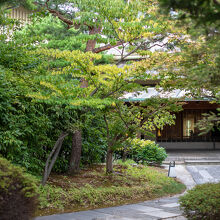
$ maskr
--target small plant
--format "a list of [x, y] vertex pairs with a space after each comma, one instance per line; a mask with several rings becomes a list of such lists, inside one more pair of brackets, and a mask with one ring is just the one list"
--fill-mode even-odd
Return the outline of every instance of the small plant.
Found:
[[136, 139], [138, 138], [131, 140], [130, 145], [131, 143], [132, 149], [132, 158], [137, 162], [139, 162], [148, 164], [157, 163], [155, 164], [160, 164], [166, 159], [167, 155], [165, 149], [161, 147], [153, 141], [147, 140]]
[[194, 188], [193, 189], [188, 191], [184, 196], [180, 197], [180, 206], [183, 211], [184, 211], [184, 215], [190, 220], [219, 220], [220, 218], [220, 183], [207, 183], [209, 184], [198, 185]]
[[127, 167], [130, 165], [137, 163], [133, 160], [129, 159], [128, 159], [124, 161], [120, 159], [121, 160], [117, 160], [116, 163], [116, 164], [121, 165]]
[[37, 191], [36, 181], [31, 175], [25, 174], [22, 168], [14, 166], [8, 161], [6, 159], [0, 158], [0, 220], [30, 220], [33, 215], [37, 206], [37, 196], [36, 189]]

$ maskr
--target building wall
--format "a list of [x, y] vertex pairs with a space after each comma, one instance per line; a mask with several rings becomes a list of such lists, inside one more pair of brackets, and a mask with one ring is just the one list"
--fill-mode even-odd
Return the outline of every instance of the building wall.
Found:
[[[204, 149], [208, 150], [216, 149], [220, 149], [220, 131], [216, 129], [207, 133], [208, 134], [200, 135], [199, 129], [195, 126], [198, 121], [202, 119], [204, 113], [212, 112], [216, 112], [216, 110], [219, 106], [215, 104], [211, 104], [207, 101], [188, 101], [183, 107], [183, 111], [175, 114], [176, 116], [175, 125], [165, 126], [163, 130], [157, 131], [156, 139], [158, 144], [163, 147], [167, 149], [189, 150]], [[191, 128], [192, 133], [187, 133], [186, 122], [190, 121], [191, 125], [190, 130]], [[212, 141], [215, 140], [215, 142]]]
[[[214, 147], [213, 142], [159, 142], [158, 144], [162, 147], [169, 150], [170, 149], [187, 150], [197, 150], [197, 149], [201, 150], [203, 149], [210, 150], [214, 149]], [[220, 142], [215, 142], [215, 149], [220, 149]]]
[[18, 25], [14, 25], [13, 28], [6, 26], [0, 26], [0, 34], [6, 34], [10, 40], [11, 36], [16, 29], [24, 26], [28, 23], [30, 23], [31, 19], [30, 20], [29, 16], [32, 12], [22, 7], [16, 7], [18, 8], [11, 9], [10, 13], [5, 14], [8, 16], [8, 17], [19, 21], [19, 23]]
[[8, 15], [10, 18], [19, 20], [20, 21], [22, 22], [20, 23], [26, 23], [30, 21], [30, 20], [29, 16], [31, 12], [26, 9], [22, 7], [17, 7], [19, 8], [15, 8], [11, 10], [11, 11]]

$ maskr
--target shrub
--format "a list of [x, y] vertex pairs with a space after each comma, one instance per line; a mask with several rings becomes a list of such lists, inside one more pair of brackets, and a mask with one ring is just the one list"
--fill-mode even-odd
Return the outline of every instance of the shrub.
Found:
[[180, 197], [180, 206], [183, 211], [184, 211], [184, 215], [190, 220], [195, 220], [199, 219], [208, 220], [216, 220], [220, 219], [220, 183], [207, 183], [209, 184], [198, 185], [194, 188], [193, 189], [188, 191], [184, 196]]
[[22, 168], [15, 166], [11, 164], [7, 160], [0, 157], [0, 220], [27, 220], [32, 217], [37, 206], [37, 196], [36, 192], [37, 188], [35, 182], [37, 181], [32, 178], [34, 177], [24, 173]]
[[156, 163], [160, 164], [166, 159], [167, 155], [165, 149], [161, 147], [153, 141], [147, 140], [136, 139], [138, 138], [131, 140], [132, 152], [132, 156], [135, 161], [138, 162], [150, 164], [152, 163]]

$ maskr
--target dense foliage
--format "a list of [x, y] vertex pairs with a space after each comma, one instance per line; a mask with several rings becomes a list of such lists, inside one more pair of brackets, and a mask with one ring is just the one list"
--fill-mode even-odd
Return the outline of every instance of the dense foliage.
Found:
[[205, 220], [216, 220], [220, 218], [220, 183], [208, 183], [206, 184], [198, 185], [192, 189], [187, 192], [184, 196], [180, 197], [180, 205], [184, 212], [184, 215], [190, 220], [204, 219]]
[[158, 0], [161, 4], [161, 6], [168, 10], [172, 10], [177, 11], [179, 10], [179, 18], [184, 19], [187, 17], [189, 17], [194, 20], [196, 20], [199, 25], [209, 25], [213, 23], [215, 23], [219, 26], [220, 25], [219, 21], [220, 15], [220, 1], [218, 0], [208, 1], [210, 0], [193, 0], [189, 1], [185, 0], [181, 1], [175, 0]]
[[161, 147], [153, 141], [147, 140], [136, 139], [138, 138], [130, 140], [130, 144], [128, 140], [128, 144], [130, 145], [130, 153], [128, 153], [128, 156], [132, 158], [135, 161], [139, 163], [148, 164], [160, 164], [166, 159], [167, 155], [165, 149]]
[[[32, 172], [39, 175], [42, 171], [44, 162], [46, 162], [46, 167], [50, 163], [49, 174], [54, 164], [53, 170], [59, 172], [65, 172], [72, 163], [70, 159], [74, 158], [74, 148], [79, 149], [82, 145], [82, 163], [101, 162], [107, 153], [107, 160], [111, 166], [113, 152], [129, 137], [134, 137], [136, 133], [140, 131], [149, 135], [157, 128], [174, 122], [174, 116], [169, 112], [177, 110], [176, 101], [153, 100], [146, 101], [145, 106], [133, 104], [123, 105], [123, 99], [119, 99], [127, 92], [145, 91], [146, 89], [137, 84], [135, 80], [140, 78], [145, 69], [141, 69], [141, 73], [128, 66], [120, 68], [116, 65], [109, 65], [105, 56], [96, 53], [119, 46], [121, 53], [121, 59], [118, 64], [127, 56], [140, 49], [144, 56], [153, 45], [166, 39], [169, 34], [174, 32], [171, 21], [162, 16], [157, 17], [158, 4], [151, 1], [131, 1], [127, 2], [122, 0], [82, 1], [54, 1], [42, 1], [38, 5], [43, 12], [51, 14], [58, 18], [50, 17], [36, 18], [35, 22], [9, 39], [6, 35], [2, 34], [0, 59], [2, 108], [1, 109], [1, 142], [0, 151], [4, 157], [9, 158], [14, 162], [26, 167]], [[166, 45], [168, 49], [175, 44], [180, 33], [177, 31], [174, 38], [168, 40]], [[67, 11], [72, 7], [65, 7], [69, 5], [77, 6], [78, 10]], [[80, 134], [76, 145], [76, 133]], [[81, 158], [79, 153], [77, 161]], [[104, 42], [104, 46], [98, 45]], [[51, 156], [55, 151], [55, 157]]]
[[14, 166], [7, 160], [0, 157], [0, 220], [16, 220], [20, 219], [24, 220], [28, 220], [32, 218], [36, 209], [38, 204], [37, 197], [38, 197], [37, 190], [36, 181], [33, 177], [29, 175], [24, 173], [24, 170], [19, 167]]
[[[212, 1], [204, 0], [195, 0], [189, 1], [185, 0], [181, 1], [172, 0], [159, 0], [163, 10], [166, 9], [167, 15], [179, 20], [178, 25], [184, 29], [185, 27], [190, 38], [186, 43], [180, 47], [181, 51], [174, 56], [175, 64], [168, 65], [166, 73], [165, 74], [170, 76], [166, 85], [169, 88], [183, 88], [189, 90], [190, 95], [196, 97], [205, 97], [219, 104], [220, 100], [219, 92], [220, 90], [219, 84], [220, 74], [220, 34], [219, 36], [220, 28], [220, 4], [219, 0]], [[206, 114], [204, 120], [199, 123], [199, 125], [203, 133], [210, 131], [214, 127], [218, 127], [220, 130], [219, 123], [220, 119], [219, 114]]]
[[[103, 123], [92, 114], [96, 114], [95, 110], [85, 116], [86, 111], [78, 118], [78, 113], [75, 109], [68, 110], [66, 105], [59, 105], [40, 102], [36, 102], [27, 95], [31, 92], [39, 90], [40, 86], [37, 79], [35, 82], [34, 78], [37, 78], [37, 75], [45, 71], [38, 72], [38, 67], [41, 63], [38, 57], [27, 55], [24, 48], [12, 43], [4, 44], [2, 41], [0, 57], [1, 58], [0, 93], [1, 106], [0, 111], [1, 124], [0, 131], [0, 151], [3, 156], [11, 160], [15, 163], [27, 168], [31, 172], [40, 175], [42, 172], [48, 154], [61, 129], [72, 129], [73, 125], [78, 121], [83, 121], [85, 134], [84, 139], [85, 148], [83, 151], [82, 163], [88, 163], [88, 158], [91, 162], [99, 162], [103, 159], [105, 150], [105, 141], [98, 122]], [[70, 141], [67, 140], [64, 144], [61, 154], [54, 168], [58, 172], [63, 172], [67, 170], [70, 151]], [[93, 150], [89, 153], [91, 145]], [[86, 135], [91, 133], [92, 131], [94, 135]]]

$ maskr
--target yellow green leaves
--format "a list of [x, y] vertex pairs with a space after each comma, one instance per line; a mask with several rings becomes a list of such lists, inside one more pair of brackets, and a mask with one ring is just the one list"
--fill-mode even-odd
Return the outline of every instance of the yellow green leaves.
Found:
[[101, 57], [101, 55], [90, 52], [85, 53], [81, 51], [77, 50], [71, 51], [66, 51], [68, 50], [63, 51], [50, 49], [39, 49], [34, 53], [42, 55], [47, 55], [45, 56], [56, 58], [54, 59], [64, 58], [68, 61], [73, 61], [77, 62], [78, 61], [82, 61], [91, 62], [92, 59], [100, 59]]
[[[127, 86], [126, 80], [133, 74], [125, 68], [119, 68], [115, 65], [108, 64], [100, 65], [95, 64], [96, 60], [100, 59], [101, 55], [88, 52], [85, 53], [81, 51], [64, 51], [40, 49], [32, 53], [40, 56], [46, 60], [44, 68], [48, 68], [45, 75], [40, 76], [36, 78], [39, 82], [39, 84], [42, 88], [40, 92], [34, 92], [28, 96], [45, 102], [54, 102], [58, 104], [65, 104], [77, 107], [88, 106], [95, 108], [103, 108], [106, 106], [111, 106], [115, 99], [118, 99], [124, 92]], [[61, 60], [67, 61], [66, 66], [58, 67], [50, 67], [50, 61]], [[82, 79], [87, 85], [82, 87]]]
[[55, 90], [53, 91], [59, 94], [62, 95], [62, 92], [53, 85], [50, 83], [44, 82], [40, 82], [40, 85], [42, 85], [52, 90]]

